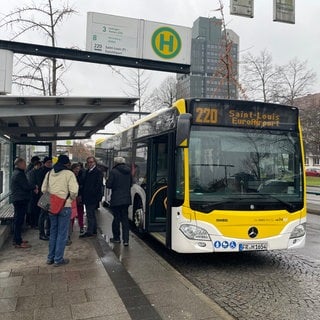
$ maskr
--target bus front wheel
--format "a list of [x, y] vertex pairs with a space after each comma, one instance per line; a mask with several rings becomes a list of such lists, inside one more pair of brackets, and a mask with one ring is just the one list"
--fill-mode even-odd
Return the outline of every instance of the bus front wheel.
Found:
[[134, 203], [134, 213], [133, 220], [135, 228], [139, 231], [141, 231], [143, 230], [144, 220], [144, 214], [142, 202], [140, 198], [141, 197], [136, 197]]

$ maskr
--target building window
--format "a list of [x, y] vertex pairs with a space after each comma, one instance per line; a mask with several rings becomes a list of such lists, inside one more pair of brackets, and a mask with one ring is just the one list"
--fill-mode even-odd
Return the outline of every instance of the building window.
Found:
[[305, 160], [305, 165], [309, 165], [309, 158], [307, 156]]
[[317, 157], [315, 157], [314, 160], [314, 165], [320, 165], [320, 159]]

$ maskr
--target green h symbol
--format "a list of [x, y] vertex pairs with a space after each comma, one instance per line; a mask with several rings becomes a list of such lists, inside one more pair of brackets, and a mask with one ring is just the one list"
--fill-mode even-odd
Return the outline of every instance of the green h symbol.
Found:
[[160, 50], [162, 51], [164, 50], [164, 46], [169, 46], [169, 52], [171, 52], [175, 49], [173, 49], [174, 45], [174, 39], [173, 35], [170, 35], [168, 40], [165, 40], [164, 35], [162, 32], [160, 35]]

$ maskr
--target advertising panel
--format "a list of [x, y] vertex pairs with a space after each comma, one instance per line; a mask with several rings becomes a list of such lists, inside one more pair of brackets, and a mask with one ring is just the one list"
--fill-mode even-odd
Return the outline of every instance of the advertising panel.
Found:
[[87, 18], [87, 35], [86, 50], [96, 52], [114, 55], [119, 55], [123, 56], [136, 57], [138, 56], [138, 44], [137, 40], [139, 31], [139, 20], [128, 18], [89, 12]]
[[87, 18], [87, 33], [86, 50], [88, 51], [127, 57], [185, 64], [190, 64], [191, 54], [191, 28], [143, 20], [105, 14], [89, 12]]
[[254, 14], [254, 0], [230, 0], [230, 14], [232, 15], [236, 15], [253, 18]]
[[273, 20], [276, 21], [281, 22], [294, 24], [295, 22], [295, 0], [274, 0], [273, 7]]
[[12, 51], [4, 50], [0, 50], [0, 93], [5, 93], [3, 94], [11, 93], [12, 86], [12, 82], [13, 62], [13, 53]]

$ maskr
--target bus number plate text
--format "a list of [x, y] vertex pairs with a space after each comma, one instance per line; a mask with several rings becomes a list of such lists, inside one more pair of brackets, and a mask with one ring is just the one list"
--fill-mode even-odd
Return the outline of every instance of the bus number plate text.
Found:
[[258, 243], [249, 243], [239, 244], [239, 251], [260, 251], [267, 250], [268, 248], [268, 243], [266, 242], [260, 242]]

